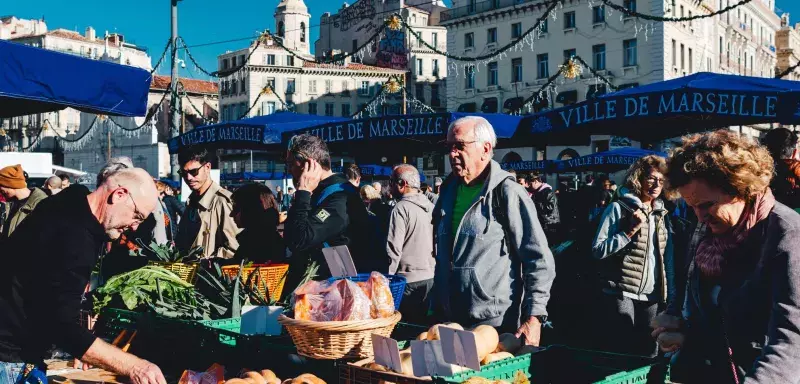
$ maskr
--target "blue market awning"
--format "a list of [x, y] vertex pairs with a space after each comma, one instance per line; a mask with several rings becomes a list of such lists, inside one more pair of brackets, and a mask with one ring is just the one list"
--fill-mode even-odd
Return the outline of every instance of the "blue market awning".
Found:
[[132, 117], [145, 115], [147, 111], [147, 100], [151, 79], [151, 74], [143, 69], [56, 52], [2, 40], [0, 40], [0, 119], [31, 114], [57, 111], [69, 107], [85, 112], [91, 113]]
[[525, 141], [555, 141], [565, 138], [577, 138], [592, 134], [605, 134], [628, 137], [639, 140], [661, 140], [685, 134], [729, 126], [769, 123], [799, 124], [798, 103], [800, 99], [800, 82], [787, 80], [708, 73], [698, 73], [677, 79], [645, 85], [603, 95], [572, 105], [531, 115], [526, 118], [515, 138]]
[[655, 155], [663, 157], [667, 156], [665, 153], [656, 151], [634, 148], [620, 148], [597, 153], [568, 160], [558, 161], [553, 164], [553, 168], [557, 173], [568, 172], [598, 171], [603, 172], [613, 172], [626, 169], [640, 158], [650, 155]]
[[169, 140], [168, 146], [171, 154], [177, 153], [184, 149], [196, 146], [200, 146], [211, 149], [221, 148], [230, 149], [263, 149], [279, 148], [281, 143], [281, 132], [291, 131], [327, 123], [349, 121], [349, 118], [320, 116], [287, 112], [282, 112], [257, 117], [202, 126]]
[[359, 142], [370, 142], [381, 143], [393, 140], [406, 140], [431, 144], [445, 140], [448, 126], [451, 122], [465, 116], [482, 116], [493, 126], [498, 139], [507, 139], [513, 136], [522, 120], [521, 116], [498, 114], [464, 113], [449, 113], [443, 113], [381, 116], [362, 119], [329, 123], [291, 131], [283, 131], [283, 142], [287, 143], [292, 136], [306, 133], [318, 136], [328, 144], [347, 144]]

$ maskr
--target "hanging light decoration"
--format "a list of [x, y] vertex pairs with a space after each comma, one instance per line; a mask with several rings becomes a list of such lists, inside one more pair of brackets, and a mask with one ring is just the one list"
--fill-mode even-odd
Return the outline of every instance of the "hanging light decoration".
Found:
[[561, 72], [565, 78], [570, 79], [574, 79], [579, 77], [582, 73], [583, 69], [582, 65], [578, 61], [571, 57], [566, 63], [560, 66]]
[[269, 30], [265, 30], [265, 31], [261, 33], [258, 39], [261, 42], [269, 45], [272, 41], [272, 36], [270, 31]]
[[386, 20], [386, 26], [391, 30], [396, 31], [400, 30], [402, 25], [402, 21], [399, 16], [395, 14], [390, 17]]
[[268, 85], [264, 87], [261, 92], [261, 95], [268, 95], [266, 96], [273, 94], [273, 90], [271, 86]]
[[396, 93], [400, 91], [402, 89], [403, 85], [401, 81], [395, 77], [391, 77], [388, 81], [384, 83], [384, 88], [387, 92], [392, 93]]

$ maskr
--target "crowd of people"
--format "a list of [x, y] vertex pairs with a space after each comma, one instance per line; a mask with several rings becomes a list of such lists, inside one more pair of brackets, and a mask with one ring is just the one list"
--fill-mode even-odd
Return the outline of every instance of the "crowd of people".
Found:
[[[403, 275], [408, 280], [400, 310], [405, 321], [418, 324], [456, 322], [466, 327], [486, 324], [517, 335], [527, 345], [540, 346], [543, 327], [548, 324], [549, 306], [584, 308], [583, 325], [595, 334], [592, 346], [602, 350], [653, 357], [667, 353], [673, 360], [673, 378], [680, 382], [796, 382], [800, 372], [800, 230], [800, 170], [796, 134], [780, 127], [767, 133], [760, 144], [726, 130], [686, 137], [667, 159], [648, 155], [630, 166], [620, 187], [606, 177], [587, 177], [579, 191], [548, 185], [543, 175], [507, 172], [492, 158], [497, 139], [492, 126], [482, 117], [464, 117], [450, 124], [445, 143], [452, 171], [445, 179], [434, 179], [432, 187], [421, 182], [420, 171], [408, 163], [395, 166], [387, 183], [363, 183], [359, 167], [352, 165], [339, 174], [332, 172], [330, 152], [319, 137], [299, 134], [290, 141], [284, 162], [295, 186], [286, 191], [252, 183], [230, 192], [210, 179], [211, 161], [208, 151], [199, 148], [180, 154], [180, 176], [192, 192], [184, 206], [171, 187], [152, 178], [126, 158], [112, 159], [98, 174], [95, 191], [51, 177], [42, 188], [29, 188], [20, 165], [0, 169], [0, 194], [3, 198], [0, 247], [12, 257], [0, 280], [0, 377], [14, 377], [27, 369], [39, 369], [52, 343], [89, 364], [100, 365], [144, 383], [164, 383], [158, 367], [98, 340], [76, 322], [84, 293], [110, 276], [142, 266], [148, 259], [128, 256], [148, 242], [171, 243], [184, 252], [202, 246], [201, 260], [218, 263], [288, 263], [287, 295], [313, 267], [318, 278], [331, 277], [321, 249], [346, 245], [358, 271]], [[581, 301], [551, 293], [556, 276], [556, 259], [582, 265]], [[571, 241], [576, 251], [554, 257], [551, 247]], [[100, 259], [100, 277], [91, 276]]]

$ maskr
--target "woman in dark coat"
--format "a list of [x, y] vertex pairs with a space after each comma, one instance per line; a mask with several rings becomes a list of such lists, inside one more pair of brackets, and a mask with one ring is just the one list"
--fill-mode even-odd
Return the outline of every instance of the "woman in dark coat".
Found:
[[682, 147], [677, 148], [669, 161], [668, 185], [678, 191], [699, 219], [689, 247], [688, 276], [682, 308], [672, 306], [653, 322], [658, 343], [663, 351], [679, 351], [673, 366], [673, 380], [683, 383], [800, 383], [800, 254], [800, 214], [777, 201], [769, 187], [774, 167], [769, 151], [750, 140], [728, 130], [719, 131], [685, 138]]
[[277, 229], [279, 219], [278, 204], [272, 192], [267, 186], [260, 184], [248, 184], [237, 190], [232, 194], [233, 207], [231, 216], [242, 231], [237, 236], [239, 246], [234, 256], [237, 263], [242, 260], [259, 264], [269, 262], [286, 262], [285, 244]]

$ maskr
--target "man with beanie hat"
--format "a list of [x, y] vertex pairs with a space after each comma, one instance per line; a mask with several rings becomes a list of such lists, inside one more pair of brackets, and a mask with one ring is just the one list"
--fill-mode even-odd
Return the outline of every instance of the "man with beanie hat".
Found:
[[19, 225], [35, 208], [39, 203], [47, 197], [46, 193], [40, 189], [36, 188], [28, 189], [25, 176], [21, 165], [14, 165], [0, 169], [0, 193], [6, 201], [4, 212], [1, 216], [5, 218], [2, 224], [2, 234], [0, 234], [0, 241], [7, 239]]

